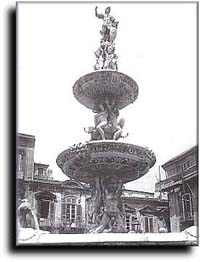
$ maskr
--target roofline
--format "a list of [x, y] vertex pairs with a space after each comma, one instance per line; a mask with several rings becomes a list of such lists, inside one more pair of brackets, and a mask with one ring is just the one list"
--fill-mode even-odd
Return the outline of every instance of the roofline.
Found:
[[126, 189], [122, 189], [122, 191], [127, 191], [131, 192], [142, 193], [153, 194], [154, 196], [154, 192], [141, 191], [135, 190]]
[[34, 165], [45, 166], [45, 167], [49, 167], [49, 165], [48, 164], [38, 163], [34, 162]]
[[36, 138], [34, 137], [36, 136], [19, 133], [16, 133], [16, 138], [17, 146], [20, 147], [26, 147], [33, 148], [34, 150]]
[[[176, 187], [177, 185], [181, 185], [183, 184], [183, 180], [186, 181], [187, 181], [194, 178], [195, 177], [197, 177], [198, 173], [199, 172], [195, 171], [189, 174], [186, 174], [186, 176], [183, 176], [183, 179], [181, 173], [174, 175], [165, 179], [161, 181], [156, 183], [155, 186], [157, 188], [159, 187], [158, 191], [159, 189], [162, 192], [167, 192], [167, 190], [173, 187]], [[177, 176], [179, 178], [175, 181], [173, 181], [173, 184], [170, 184], [171, 180], [174, 178], [176, 179]], [[165, 185], [167, 179], [168, 181], [168, 186], [167, 184], [163, 187], [165, 188], [161, 188], [164, 183]]]
[[190, 152], [197, 150], [198, 150], [198, 145], [196, 145], [188, 149], [183, 152], [172, 158], [162, 165], [161, 165], [164, 170], [165, 168], [166, 167], [172, 163], [170, 162], [176, 162], [186, 155]]
[[166, 199], [152, 198], [146, 198], [142, 197], [144, 198], [135, 196], [134, 197], [128, 196], [130, 197], [125, 196], [121, 196], [122, 200], [132, 199], [137, 200], [143, 200], [149, 202], [154, 202], [152, 201], [157, 202], [168, 203], [168, 200]]
[[17, 136], [22, 137], [30, 138], [35, 139], [35, 136], [33, 135], [26, 134], [20, 133], [16, 133]]
[[24, 180], [21, 178], [17, 178], [18, 181], [21, 181], [27, 183], [38, 183], [49, 184], [62, 187], [65, 187], [69, 189], [78, 190], [85, 191], [89, 191], [87, 190], [91, 191], [91, 188], [83, 187], [84, 188], [79, 187], [75, 188], [77, 187], [72, 188], [72, 187], [66, 185], [66, 187], [62, 182], [64, 181], [58, 180], [50, 179], [52, 180], [46, 179], [41, 179], [37, 178], [32, 180]]

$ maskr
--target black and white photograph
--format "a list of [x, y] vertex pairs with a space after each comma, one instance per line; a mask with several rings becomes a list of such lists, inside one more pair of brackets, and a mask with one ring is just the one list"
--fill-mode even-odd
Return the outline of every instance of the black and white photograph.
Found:
[[16, 205], [16, 246], [77, 245], [116, 246], [198, 246], [198, 185], [197, 94], [197, 71], [198, 5], [194, 3], [166, 2], [17, 2], [16, 13], [17, 62], [16, 66], [17, 84]]

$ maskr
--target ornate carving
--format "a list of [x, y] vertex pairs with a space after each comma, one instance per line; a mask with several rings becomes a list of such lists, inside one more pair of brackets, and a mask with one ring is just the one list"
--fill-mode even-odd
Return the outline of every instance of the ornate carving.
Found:
[[119, 179], [120, 176], [124, 183], [131, 181], [140, 177], [147, 173], [150, 168], [155, 164], [156, 159], [154, 153], [145, 148], [125, 143], [105, 141], [106, 142], [90, 142], [84, 145], [78, 147], [74, 146], [74, 148], [69, 149], [60, 154], [57, 159], [57, 163], [64, 173], [68, 175], [69, 177], [74, 178], [83, 182], [90, 183], [95, 176], [96, 175], [106, 175], [108, 174], [112, 176], [114, 173]]

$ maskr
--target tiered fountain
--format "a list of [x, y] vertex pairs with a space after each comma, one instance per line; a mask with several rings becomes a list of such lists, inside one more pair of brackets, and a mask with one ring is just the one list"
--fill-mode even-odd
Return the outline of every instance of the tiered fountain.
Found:
[[122, 117], [118, 122], [119, 111], [135, 101], [138, 95], [138, 85], [133, 79], [123, 73], [118, 72], [117, 59], [115, 52], [115, 39], [117, 34], [118, 22], [110, 14], [110, 7], [106, 7], [105, 14], [99, 14], [96, 6], [95, 13], [96, 17], [103, 20], [103, 25], [100, 33], [101, 35], [100, 46], [95, 53], [96, 57], [95, 71], [81, 77], [73, 86], [73, 93], [76, 99], [94, 113], [94, 126], [85, 129], [91, 136], [90, 142], [80, 143], [69, 148], [57, 156], [57, 164], [67, 176], [80, 182], [89, 183], [93, 191], [93, 195], [91, 199], [92, 205], [92, 209], [88, 215], [93, 225], [88, 232], [102, 233], [100, 232], [126, 232], [125, 225], [125, 215], [121, 199], [122, 186], [126, 183], [137, 179], [146, 174], [155, 163], [156, 159], [154, 153], [146, 148], [118, 141], [120, 139], [128, 135], [123, 133], [124, 121]]

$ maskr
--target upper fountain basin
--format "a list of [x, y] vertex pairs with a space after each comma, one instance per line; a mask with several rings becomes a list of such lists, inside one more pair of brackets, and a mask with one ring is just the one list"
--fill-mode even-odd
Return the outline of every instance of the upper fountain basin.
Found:
[[94, 111], [98, 111], [98, 106], [106, 97], [115, 101], [115, 105], [119, 110], [134, 102], [137, 98], [138, 94], [138, 85], [133, 79], [126, 75], [117, 71], [107, 70], [100, 70], [88, 74], [83, 76], [78, 80], [76, 82], [73, 87], [73, 92], [76, 99], [82, 104], [88, 108]]

